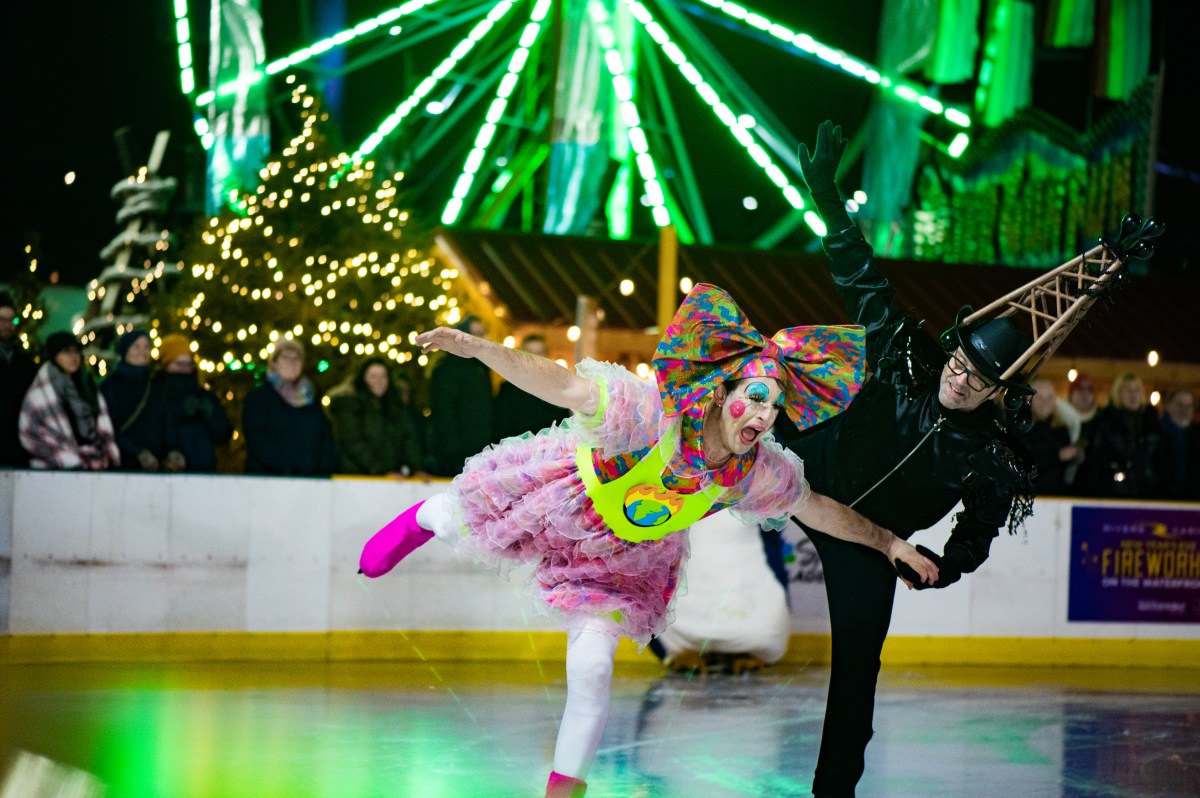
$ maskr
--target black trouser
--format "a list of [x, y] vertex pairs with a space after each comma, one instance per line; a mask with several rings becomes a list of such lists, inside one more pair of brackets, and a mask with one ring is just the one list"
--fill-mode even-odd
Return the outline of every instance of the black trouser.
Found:
[[838, 539], [805, 528], [821, 559], [830, 613], [832, 644], [831, 673], [819, 755], [813, 785], [813, 792], [818, 798], [852, 796], [864, 769], [865, 749], [873, 733], [872, 721], [881, 650], [888, 631], [897, 581], [896, 572], [885, 556], [870, 548]]

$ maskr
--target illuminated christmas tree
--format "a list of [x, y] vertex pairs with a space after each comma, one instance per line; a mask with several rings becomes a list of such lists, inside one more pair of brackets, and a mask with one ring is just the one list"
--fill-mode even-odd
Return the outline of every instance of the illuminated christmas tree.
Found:
[[163, 288], [157, 279], [178, 269], [179, 264], [172, 259], [175, 238], [162, 224], [177, 186], [176, 179], [159, 175], [169, 137], [168, 131], [159, 131], [148, 163], [134, 170], [127, 154], [124, 162], [131, 174], [111, 188], [111, 197], [121, 205], [115, 219], [122, 229], [99, 254], [105, 265], [100, 275], [88, 285], [89, 305], [75, 332], [82, 336], [90, 362], [99, 366], [100, 374], [106, 373], [107, 361], [116, 357], [111, 350], [120, 334], [149, 323], [151, 284], [157, 290]]
[[425, 360], [412, 341], [417, 333], [437, 324], [458, 321], [458, 301], [448, 293], [458, 272], [438, 266], [407, 211], [400, 206], [402, 173], [378, 180], [371, 162], [352, 164], [345, 155], [336, 153], [321, 127], [329, 121], [306, 86], [289, 79], [300, 131], [260, 173], [261, 183], [253, 193], [230, 197], [230, 210], [203, 221], [182, 252], [183, 267], [156, 310], [155, 343], [168, 333], [179, 332], [191, 338], [202, 373], [236, 413], [242, 397], [260, 377], [276, 340], [287, 336], [301, 341], [307, 349], [306, 372], [320, 392], [353, 374], [363, 359], [376, 354], [399, 364]]

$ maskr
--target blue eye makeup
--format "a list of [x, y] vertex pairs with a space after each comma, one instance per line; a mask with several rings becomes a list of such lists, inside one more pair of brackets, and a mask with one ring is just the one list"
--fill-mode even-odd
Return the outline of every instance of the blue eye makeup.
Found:
[[754, 382], [747, 386], [745, 394], [749, 400], [762, 403], [766, 401], [770, 394], [770, 390], [764, 383], [758, 382]]

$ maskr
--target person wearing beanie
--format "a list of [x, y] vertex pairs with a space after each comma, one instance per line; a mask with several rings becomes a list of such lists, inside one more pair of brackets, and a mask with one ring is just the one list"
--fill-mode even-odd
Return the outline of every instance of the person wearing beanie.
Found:
[[37, 375], [38, 365], [22, 344], [19, 332], [20, 319], [15, 301], [7, 292], [0, 292], [0, 467], [26, 467], [29, 463], [27, 454], [20, 443], [18, 431], [19, 416], [25, 395]]
[[168, 334], [159, 343], [159, 360], [161, 367], [155, 378], [161, 385], [165, 393], [170, 425], [175, 429], [177, 448], [183, 464], [182, 470], [194, 473], [213, 473], [218, 470], [217, 447], [228, 442], [233, 435], [233, 424], [216, 395], [199, 382], [190, 340], [181, 334]]
[[120, 360], [99, 387], [109, 406], [116, 431], [123, 470], [149, 472], [182, 471], [184, 464], [178, 445], [176, 432], [168, 411], [165, 391], [161, 383], [153, 378], [151, 367], [152, 343], [149, 333], [142, 329], [134, 329], [120, 336], [114, 348]]
[[105, 401], [84, 363], [80, 342], [70, 332], [56, 332], [48, 336], [44, 346], [43, 363], [23, 400], [18, 425], [20, 443], [28, 454], [30, 467], [39, 469], [104, 470], [118, 467], [120, 459], [113, 426]]
[[1091, 377], [1084, 373], [1079, 373], [1068, 389], [1068, 401], [1074, 409], [1079, 417], [1081, 422], [1085, 424], [1094, 419], [1098, 409], [1097, 398], [1095, 392], [1095, 384]]
[[159, 344], [159, 362], [164, 370], [168, 370], [175, 361], [185, 358], [194, 367], [194, 359], [188, 338], [180, 334], [173, 333], [163, 337]]
[[245, 474], [288, 476], [331, 476], [336, 468], [337, 455], [331, 423], [319, 401], [312, 383], [304, 374], [305, 350], [300, 341], [280, 337], [269, 357], [265, 381], [249, 392], [244, 400], [242, 418], [246, 449]]

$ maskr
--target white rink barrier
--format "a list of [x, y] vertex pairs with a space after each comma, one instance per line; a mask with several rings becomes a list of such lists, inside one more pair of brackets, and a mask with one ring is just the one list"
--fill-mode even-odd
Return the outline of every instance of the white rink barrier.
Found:
[[[373, 581], [357, 574], [357, 555], [367, 538], [406, 507], [444, 488], [447, 483], [350, 478], [318, 479], [0, 470], [0, 633], [11, 636], [134, 633], [225, 632], [317, 632], [390, 630], [555, 631], [548, 619], [535, 613], [525, 585], [529, 570], [519, 568], [507, 581], [434, 539], [385, 577]], [[1197, 641], [1200, 625], [1193, 623], [1070, 622], [1067, 617], [1072, 500], [1042, 499], [1022, 534], [997, 538], [988, 563], [947, 590], [907, 591], [899, 584], [891, 637], [1026, 638]], [[823, 635], [829, 631], [823, 584], [811, 580], [790, 584], [792, 634]], [[954, 513], [934, 528], [912, 538], [940, 552]], [[725, 515], [708, 519], [706, 535], [733, 521]], [[1181, 507], [1159, 503], [1125, 504], [1089, 501], [1087, 505]]]

